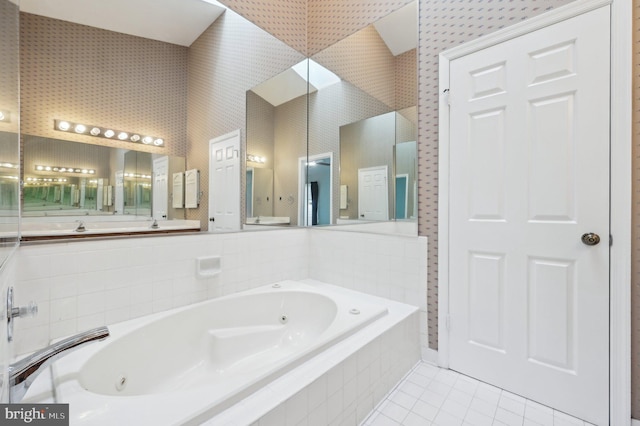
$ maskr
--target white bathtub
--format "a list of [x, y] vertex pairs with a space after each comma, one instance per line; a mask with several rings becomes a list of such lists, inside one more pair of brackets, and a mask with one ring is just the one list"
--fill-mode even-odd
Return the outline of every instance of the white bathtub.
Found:
[[90, 345], [61, 359], [52, 366], [56, 402], [70, 403], [70, 424], [75, 425], [112, 425], [116, 424], [161, 425], [197, 423], [195, 419], [208, 418], [231, 406], [271, 381], [360, 329], [386, 315], [388, 309], [375, 297], [353, 298], [353, 292], [339, 290], [329, 285], [283, 281], [275, 286], [271, 285], [187, 307], [110, 326], [111, 336], [103, 342]]

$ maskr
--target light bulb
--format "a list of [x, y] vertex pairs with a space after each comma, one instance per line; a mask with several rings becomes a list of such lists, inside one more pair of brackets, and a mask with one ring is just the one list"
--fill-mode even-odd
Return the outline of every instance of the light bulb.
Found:
[[140, 140], [140, 136], [136, 134], [135, 134], [131, 136], [131, 141], [134, 142], [138, 142]]
[[90, 132], [90, 134], [94, 136], [98, 136], [101, 132], [100, 128], [96, 127], [93, 127]]
[[145, 136], [142, 140], [143, 143], [146, 144], [151, 144], [153, 142], [153, 138], [149, 136]]
[[81, 124], [77, 124], [74, 129], [76, 133], [80, 133], [80, 134], [85, 132], [87, 127]]
[[120, 132], [118, 135], [118, 139], [122, 140], [126, 140], [128, 138], [128, 134], [125, 132]]
[[154, 145], [159, 146], [163, 145], [164, 142], [163, 139], [159, 138], [154, 140]]
[[114, 136], [115, 134], [115, 132], [114, 131], [109, 129], [105, 131], [104, 135], [106, 138], [110, 138]]
[[70, 123], [65, 121], [60, 121], [58, 124], [58, 129], [62, 131], [68, 131], [70, 128]]

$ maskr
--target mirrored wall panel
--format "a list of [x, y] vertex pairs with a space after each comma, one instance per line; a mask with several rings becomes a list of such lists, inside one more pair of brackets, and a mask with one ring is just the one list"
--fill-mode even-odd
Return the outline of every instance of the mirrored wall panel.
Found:
[[300, 199], [298, 183], [301, 178], [305, 180], [307, 157], [307, 93], [309, 89], [308, 78], [307, 59], [247, 91], [246, 198], [246, 225], [300, 225], [298, 214], [298, 203]]
[[174, 191], [170, 185], [173, 174], [185, 172], [184, 158], [118, 148], [26, 135], [22, 138], [24, 142], [24, 164], [23, 217], [65, 216], [105, 216], [124, 215], [160, 219], [185, 219], [184, 209], [173, 203]]
[[362, 223], [376, 221], [417, 221], [416, 195], [417, 85], [417, 3], [411, 3], [280, 74], [256, 86], [247, 92], [246, 224], [311, 226]]
[[19, 129], [19, 10], [16, 2], [5, 0], [0, 0], [0, 168], [0, 264], [4, 263], [11, 250], [17, 245], [18, 237], [19, 209], [19, 144], [20, 140]]
[[[312, 191], [310, 204], [315, 205], [319, 214], [329, 211], [330, 224], [353, 224], [376, 221], [417, 221], [416, 198], [417, 83], [417, 3], [411, 3], [311, 57], [314, 62], [333, 73], [339, 78], [335, 83], [321, 90], [309, 93], [309, 158], [320, 162], [310, 161], [310, 168], [329, 167], [332, 173], [314, 180], [312, 172], [306, 185], [317, 188], [317, 193]], [[331, 194], [330, 202], [324, 202], [320, 195], [324, 190]]]

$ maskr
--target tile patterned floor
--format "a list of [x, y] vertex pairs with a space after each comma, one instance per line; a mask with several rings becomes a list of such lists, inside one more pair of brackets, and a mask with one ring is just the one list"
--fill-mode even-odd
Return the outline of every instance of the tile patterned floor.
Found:
[[376, 408], [364, 422], [364, 426], [494, 426], [593, 426], [588, 423], [498, 388], [449, 370], [444, 370], [424, 362], [417, 365], [409, 375]]

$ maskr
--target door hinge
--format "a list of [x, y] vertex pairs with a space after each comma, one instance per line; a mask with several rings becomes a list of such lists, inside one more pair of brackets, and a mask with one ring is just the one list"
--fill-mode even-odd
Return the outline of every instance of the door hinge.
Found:
[[444, 89], [442, 94], [443, 98], [443, 101], [449, 106], [451, 105], [450, 96], [450, 89], [448, 88], [446, 89]]

